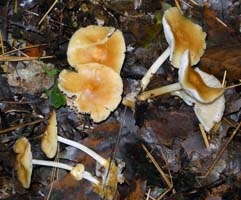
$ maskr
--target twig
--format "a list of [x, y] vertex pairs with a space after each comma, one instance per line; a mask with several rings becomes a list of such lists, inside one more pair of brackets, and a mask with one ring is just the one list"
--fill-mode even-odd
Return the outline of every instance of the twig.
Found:
[[199, 6], [201, 5], [194, 0], [189, 0], [189, 1], [198, 6]]
[[209, 141], [208, 141], [206, 133], [202, 125], [202, 124], [199, 123], [199, 128], [203, 139], [206, 147], [208, 150], [210, 146], [209, 144]]
[[226, 23], [223, 22], [220, 18], [216, 17], [215, 18], [219, 23], [225, 27], [228, 27]]
[[241, 83], [233, 85], [226, 87], [225, 88], [225, 89], [229, 89], [241, 86]]
[[1, 30], [0, 32], [0, 40], [1, 44], [2, 54], [4, 54], [4, 46], [2, 36]]
[[224, 73], [222, 83], [222, 87], [225, 87], [226, 78], [227, 74], [227, 70], [225, 70]]
[[59, 0], [55, 0], [54, 2], [45, 14], [41, 19], [38, 24], [39, 26], [41, 24], [46, 17], [56, 4], [58, 1]]
[[151, 189], [149, 187], [148, 193], [146, 195], [146, 200], [149, 200], [150, 199], [150, 195]]
[[235, 129], [232, 134], [226, 142], [223, 147], [218, 153], [217, 156], [210, 167], [205, 175], [200, 178], [206, 178], [211, 172], [216, 165], [217, 163], [220, 159], [227, 147], [230, 143], [238, 131], [241, 125], [241, 123], [240, 121], [238, 125]]
[[37, 57], [33, 57], [17, 56], [6, 56], [2, 55], [4, 56], [0, 56], [0, 61], [3, 62], [11, 62], [26, 61], [35, 60], [39, 59], [37, 60], [46, 59], [52, 58], [55, 56], [47, 56]]
[[172, 188], [173, 186], [169, 179], [167, 178], [164, 172], [154, 158], [145, 146], [142, 144], [142, 148], [143, 148], [147, 155], [151, 160], [158, 171], [164, 180], [168, 187], [168, 188]]
[[160, 195], [157, 199], [158, 200], [162, 200], [160, 199], [164, 198], [164, 196], [173, 188], [168, 188], [167, 190]]
[[182, 10], [180, 5], [179, 0], [175, 0], [175, 3], [180, 12], [182, 13]]
[[[149, 194], [149, 199], [153, 200], [157, 200], [155, 198], [150, 195]], [[145, 195], [148, 195], [148, 193], [145, 193]]]
[[17, 125], [18, 126], [15, 126], [1, 130], [0, 129], [0, 134], [1, 134], [11, 131], [15, 130], [19, 128], [22, 128], [26, 126], [33, 125], [44, 121], [47, 119], [41, 119], [31, 122], [26, 123]]
[[0, 56], [7, 55], [8, 54], [15, 53], [15, 52], [27, 49], [34, 48], [42, 46], [46, 46], [48, 44], [39, 44], [37, 45], [33, 45], [20, 48], [9, 51], [1, 54]]

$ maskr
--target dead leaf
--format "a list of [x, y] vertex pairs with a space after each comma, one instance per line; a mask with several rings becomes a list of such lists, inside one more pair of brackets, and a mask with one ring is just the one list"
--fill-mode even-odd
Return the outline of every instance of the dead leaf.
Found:
[[212, 74], [221, 80], [222, 80], [223, 75], [225, 70], [227, 70], [227, 80], [232, 82], [241, 78], [241, 45], [235, 45], [237, 46], [221, 47], [223, 46], [218, 47], [210, 48], [206, 50], [202, 58], [201, 59], [200, 68], [206, 72]]
[[189, 111], [172, 111], [170, 112], [163, 112], [158, 114], [155, 119], [150, 120], [145, 122], [145, 126], [146, 130], [148, 128], [153, 131], [160, 142], [161, 143], [168, 146], [171, 146], [173, 141], [176, 138], [174, 137], [185, 138], [195, 130], [196, 117], [195, 117], [193, 112]]
[[142, 179], [138, 179], [134, 181], [136, 182], [132, 185], [132, 189], [134, 189], [130, 192], [129, 196], [124, 199], [127, 200], [140, 200], [145, 198], [146, 185], [146, 181], [140, 180]]

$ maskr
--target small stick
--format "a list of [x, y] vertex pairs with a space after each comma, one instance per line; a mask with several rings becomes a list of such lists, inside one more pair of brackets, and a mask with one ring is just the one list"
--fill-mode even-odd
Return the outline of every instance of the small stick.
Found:
[[142, 148], [143, 148], [147, 155], [151, 160], [158, 171], [161, 175], [165, 182], [168, 186], [168, 188], [172, 188], [173, 186], [170, 181], [166, 176], [164, 172], [154, 158], [144, 145], [142, 143]]
[[199, 128], [203, 139], [206, 147], [208, 150], [210, 146], [209, 144], [209, 141], [208, 141], [206, 133], [202, 125], [202, 124], [199, 123]]
[[225, 88], [225, 89], [229, 89], [241, 86], [241, 83], [233, 85], [226, 87]]
[[164, 197], [171, 189], [172, 188], [168, 188], [167, 190], [160, 195], [157, 199], [157, 200], [161, 200], [163, 197], [164, 199]]
[[[157, 200], [155, 198], [150, 195], [149, 194], [149, 199], [153, 200]], [[145, 193], [145, 195], [148, 195], [148, 193]]]
[[56, 4], [58, 1], [59, 0], [55, 0], [54, 2], [45, 14], [41, 19], [38, 24], [39, 26], [41, 24], [46, 17]]
[[215, 19], [222, 25], [225, 27], [228, 27], [226, 23], [223, 22], [220, 18], [216, 17]]
[[189, 0], [189, 1], [198, 6], [199, 6], [201, 5], [194, 0]]
[[222, 83], [222, 87], [225, 87], [226, 78], [227, 74], [227, 70], [225, 70], [224, 73]]
[[39, 60], [44, 59], [54, 58], [53, 57], [55, 56], [50, 56], [34, 57], [25, 57], [21, 56], [23, 57], [19, 56], [0, 56], [0, 61], [5, 62], [5, 61], [10, 62], [26, 61], [34, 60], [39, 59]]
[[146, 200], [149, 200], [150, 198], [150, 194], [151, 190], [150, 187], [146, 196]]
[[1, 130], [0, 129], [0, 134], [1, 134], [11, 131], [15, 130], [19, 128], [22, 128], [26, 126], [33, 125], [44, 121], [47, 119], [41, 119], [31, 122], [26, 123], [17, 125], [17, 126], [12, 127]]
[[4, 54], [4, 46], [2, 36], [1, 30], [0, 32], [0, 40], [1, 44], [2, 54]]
[[182, 13], [182, 10], [180, 4], [178, 0], [175, 0], [175, 3], [180, 12]]
[[9, 51], [4, 53], [0, 55], [1, 56], [13, 53], [19, 51], [27, 49], [32, 48], [43, 46], [46, 46], [48, 44], [40, 44], [36, 45], [32, 45], [20, 48]]
[[235, 129], [232, 134], [226, 142], [223, 147], [218, 153], [217, 156], [210, 167], [207, 172], [203, 177], [202, 175], [202, 178], [206, 178], [211, 172], [217, 163], [220, 159], [227, 147], [230, 143], [238, 131], [241, 125], [241, 123], [240, 121], [238, 125]]

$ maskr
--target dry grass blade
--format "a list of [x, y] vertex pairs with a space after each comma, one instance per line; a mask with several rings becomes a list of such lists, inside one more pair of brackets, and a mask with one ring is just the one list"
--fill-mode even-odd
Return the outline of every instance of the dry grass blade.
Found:
[[217, 163], [220, 159], [227, 147], [230, 143], [240, 128], [241, 124], [241, 122], [238, 123], [240, 124], [238, 124], [233, 132], [229, 138], [224, 145], [222, 149], [218, 152], [217, 156], [210, 167], [206, 174], [200, 178], [206, 178], [208, 175], [209, 177], [209, 175], [216, 165]]
[[157, 199], [158, 200], [160, 200], [164, 198], [164, 196], [173, 188], [168, 188], [167, 190], [160, 195]]
[[4, 46], [2, 36], [1, 30], [0, 32], [0, 39], [2, 52], [3, 55], [5, 51], [4, 50]]
[[38, 47], [45, 46], [48, 44], [39, 44], [37, 45], [32, 45], [20, 48], [9, 51], [1, 54], [0, 56], [1, 56], [13, 53], [24, 50]]
[[38, 24], [39, 26], [41, 24], [46, 17], [56, 4], [58, 1], [59, 0], [55, 0], [54, 2], [45, 14], [41, 19]]
[[44, 121], [47, 119], [38, 119], [40, 120], [36, 120], [31, 122], [20, 124], [16, 126], [11, 127], [6, 129], [0, 130], [0, 134], [1, 134], [11, 131], [15, 130], [19, 128], [22, 128], [26, 126], [33, 125]]
[[170, 181], [166, 176], [164, 172], [154, 158], [145, 146], [142, 144], [142, 148], [143, 148], [147, 155], [153, 163], [156, 168], [160, 174], [161, 176], [164, 180], [168, 187], [168, 188], [172, 188], [173, 186], [173, 185]]
[[199, 128], [203, 139], [206, 147], [208, 150], [210, 146], [209, 144], [209, 141], [208, 141], [206, 133], [202, 125], [199, 123]]
[[226, 83], [227, 70], [225, 70], [224, 73], [222, 83], [222, 87], [225, 87]]
[[0, 61], [3, 62], [13, 62], [24, 61], [37, 60], [46, 59], [53, 58], [53, 56], [49, 56], [37, 57], [33, 57], [17, 56], [7, 56], [1, 55], [0, 57]]

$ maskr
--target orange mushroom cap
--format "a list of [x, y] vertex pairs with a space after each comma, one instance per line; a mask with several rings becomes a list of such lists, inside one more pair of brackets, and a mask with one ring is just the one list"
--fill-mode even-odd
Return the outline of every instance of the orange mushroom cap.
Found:
[[18, 180], [20, 181], [24, 188], [29, 188], [30, 186], [32, 171], [32, 158], [31, 147], [28, 141], [25, 137], [22, 137], [17, 140], [13, 148], [14, 152], [17, 153], [16, 159], [17, 161], [17, 170]]
[[112, 69], [104, 65], [99, 64], [95, 63], [89, 64], [84, 64], [79, 67], [78, 72], [64, 70], [60, 73], [58, 86], [66, 95], [70, 97], [75, 96], [77, 97], [74, 102], [74, 103], [78, 110], [82, 113], [89, 113], [94, 122], [100, 122], [104, 120], [109, 116], [110, 112], [116, 109], [121, 100], [121, 96], [123, 89], [123, 85], [121, 77]]
[[179, 81], [185, 91], [186, 92], [191, 96], [203, 103], [208, 103], [212, 102], [221, 95], [223, 94], [224, 90], [224, 88], [209, 87], [203, 80], [199, 73], [197, 72], [191, 67], [190, 62], [189, 52], [187, 49], [183, 54], [180, 65], [178, 73], [179, 75]]
[[167, 41], [171, 49], [170, 60], [174, 67], [179, 68], [179, 64], [181, 59], [181, 57], [186, 49], [190, 49], [190, 57], [192, 66], [199, 62], [200, 58], [203, 54], [206, 47], [205, 39], [206, 37], [206, 33], [202, 31], [201, 26], [195, 24], [186, 18], [182, 15], [177, 7], [173, 7], [167, 10], [166, 10], [164, 14], [163, 21], [164, 33]]
[[111, 27], [104, 27], [92, 25], [82, 28], [81, 28], [74, 33], [69, 42], [67, 53], [67, 57], [69, 64], [73, 67], [77, 69], [82, 66], [78, 64], [97, 63], [102, 64], [112, 68], [117, 72], [120, 73], [121, 68], [124, 61], [125, 53], [126, 48], [124, 38], [122, 32]]

